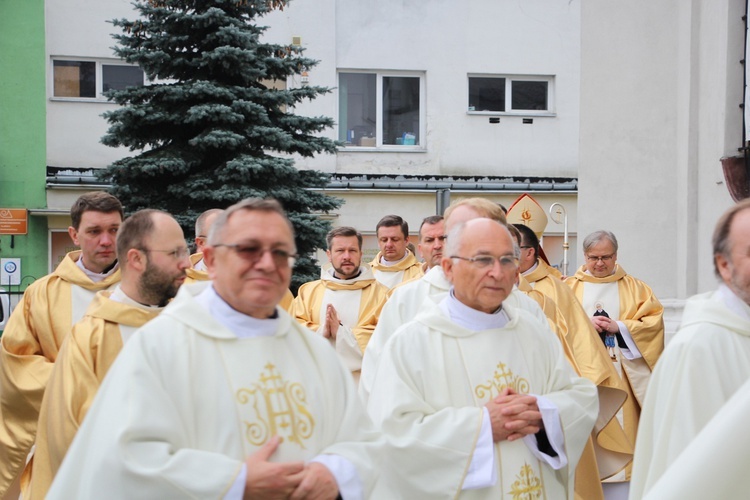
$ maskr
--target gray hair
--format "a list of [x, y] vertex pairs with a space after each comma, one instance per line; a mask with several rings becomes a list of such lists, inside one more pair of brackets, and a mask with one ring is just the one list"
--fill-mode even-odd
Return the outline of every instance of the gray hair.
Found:
[[208, 237], [208, 245], [214, 245], [221, 242], [221, 239], [224, 235], [224, 230], [231, 216], [237, 212], [242, 211], [256, 211], [276, 213], [282, 216], [290, 230], [294, 239], [294, 229], [280, 203], [274, 199], [247, 198], [229, 207], [219, 215], [217, 217], [210, 229]]
[[205, 211], [198, 216], [195, 222], [195, 237], [203, 237], [207, 236], [205, 233], [205, 225], [206, 221], [210, 216], [214, 214], [223, 212], [223, 209], [214, 208]]
[[595, 245], [599, 243], [604, 240], [608, 240], [613, 245], [614, 253], [617, 253], [618, 249], [618, 244], [617, 240], [615, 236], [612, 232], [604, 230], [598, 230], [586, 236], [583, 242], [583, 252], [586, 253]]

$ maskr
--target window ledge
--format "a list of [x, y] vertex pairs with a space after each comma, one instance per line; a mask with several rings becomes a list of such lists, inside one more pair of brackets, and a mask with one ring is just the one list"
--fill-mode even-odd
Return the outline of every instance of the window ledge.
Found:
[[556, 113], [547, 111], [531, 112], [527, 111], [523, 112], [504, 112], [482, 111], [466, 111], [467, 115], [487, 116], [510, 117], [523, 117], [527, 118], [544, 117], [555, 117], [558, 115]]
[[54, 102], [74, 102], [91, 103], [110, 104], [117, 105], [114, 102], [106, 100], [106, 98], [91, 98], [59, 97], [49, 97], [49, 101]]
[[343, 152], [391, 153], [426, 153], [427, 149], [419, 146], [415, 147], [407, 146], [391, 146], [373, 147], [351, 146], [343, 146], [338, 148], [338, 151]]

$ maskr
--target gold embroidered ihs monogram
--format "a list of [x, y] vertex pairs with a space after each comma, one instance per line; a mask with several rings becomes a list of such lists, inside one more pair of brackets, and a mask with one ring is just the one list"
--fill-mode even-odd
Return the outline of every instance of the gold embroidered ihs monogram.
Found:
[[299, 445], [302, 449], [306, 449], [302, 441], [311, 437], [315, 424], [314, 419], [307, 407], [305, 389], [298, 383], [290, 383], [284, 380], [274, 364], [268, 363], [260, 376], [259, 382], [254, 384], [250, 389], [240, 389], [237, 394], [237, 398], [240, 404], [252, 404], [256, 419], [254, 422], [244, 421], [246, 428], [245, 434], [247, 439], [252, 445], [259, 446], [263, 444], [274, 435], [279, 435], [282, 440], [286, 439]]
[[532, 467], [526, 463], [524, 463], [519, 474], [516, 476], [516, 480], [511, 486], [510, 494], [514, 500], [528, 500], [542, 498], [543, 490], [540, 479], [535, 475]]
[[483, 399], [487, 397], [491, 399], [498, 395], [506, 388], [512, 388], [516, 393], [523, 394], [528, 394], [530, 387], [528, 381], [524, 378], [516, 375], [503, 363], [498, 363], [492, 378], [487, 381], [487, 383], [477, 385], [475, 389], [475, 393], [478, 398]]

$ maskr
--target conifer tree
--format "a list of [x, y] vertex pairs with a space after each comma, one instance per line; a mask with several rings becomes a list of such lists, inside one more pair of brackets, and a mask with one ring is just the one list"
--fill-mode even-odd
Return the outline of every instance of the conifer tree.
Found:
[[319, 134], [334, 124], [330, 117], [309, 117], [294, 115], [294, 105], [331, 91], [314, 85], [279, 89], [270, 82], [286, 82], [317, 64], [303, 55], [299, 46], [265, 43], [262, 38], [266, 27], [255, 24], [263, 15], [287, 5], [288, 0], [136, 0], [133, 4], [141, 17], [134, 20], [118, 19], [111, 22], [123, 32], [112, 36], [117, 40], [115, 55], [142, 68], [148, 79], [157, 83], [108, 92], [107, 97], [122, 106], [103, 115], [111, 125], [101, 142], [112, 147], [124, 146], [139, 154], [118, 160], [102, 171], [102, 178], [113, 185], [111, 192], [121, 199], [129, 212], [145, 208], [159, 208], [174, 214], [188, 236], [193, 234], [195, 217], [208, 208], [224, 208], [246, 197], [274, 197], [283, 204], [295, 228], [299, 255], [293, 278], [293, 290], [302, 283], [319, 277], [311, 252], [324, 245], [329, 223], [312, 214], [336, 209], [342, 201], [309, 189], [325, 187], [329, 177], [322, 172], [295, 169], [293, 155], [310, 157], [317, 153], [334, 153], [337, 143]]

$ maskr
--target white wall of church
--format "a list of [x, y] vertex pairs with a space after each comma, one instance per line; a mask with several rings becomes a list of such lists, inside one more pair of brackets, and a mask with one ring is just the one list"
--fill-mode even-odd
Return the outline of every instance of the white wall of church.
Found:
[[657, 295], [669, 304], [677, 304], [690, 295], [714, 288], [710, 237], [718, 216], [733, 203], [727, 191], [719, 159], [725, 156], [734, 156], [742, 143], [741, 101], [742, 97], [743, 20], [745, 1], [736, 0], [661, 1], [633, 0], [626, 2], [582, 2], [581, 127], [579, 183], [579, 240], [592, 231], [603, 227], [614, 231], [620, 242], [619, 258], [626, 270], [650, 284]]

